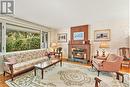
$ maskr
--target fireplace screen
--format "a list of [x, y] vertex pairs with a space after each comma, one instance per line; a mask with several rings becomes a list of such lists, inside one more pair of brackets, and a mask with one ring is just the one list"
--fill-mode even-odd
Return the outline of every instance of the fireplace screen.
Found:
[[84, 59], [84, 49], [80, 48], [72, 48], [72, 52], [73, 58], [75, 58]]

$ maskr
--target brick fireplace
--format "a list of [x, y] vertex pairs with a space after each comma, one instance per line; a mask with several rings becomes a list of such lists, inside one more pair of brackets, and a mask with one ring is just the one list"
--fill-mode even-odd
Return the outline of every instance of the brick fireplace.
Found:
[[69, 56], [68, 54], [69, 60], [82, 62], [85, 63], [89, 62], [90, 58], [90, 41], [88, 39], [88, 25], [85, 25], [81, 26], [71, 27], [71, 34], [70, 41], [68, 45], [69, 49], [68, 52], [69, 50]]

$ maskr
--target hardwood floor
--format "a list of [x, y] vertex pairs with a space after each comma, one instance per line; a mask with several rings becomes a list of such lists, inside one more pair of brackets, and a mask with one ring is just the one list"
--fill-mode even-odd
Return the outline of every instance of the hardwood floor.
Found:
[[[11, 78], [10, 77], [9, 75], [8, 77], [7, 73], [5, 77], [2, 75], [0, 75], [0, 87], [8, 87], [8, 85], [6, 85], [5, 81]], [[127, 67], [121, 67], [123, 68], [119, 71], [124, 72], [130, 73], [130, 69]], [[73, 62], [74, 64], [78, 64], [82, 65], [84, 64], [82, 64], [77, 62]], [[86, 65], [85, 63], [84, 65], [86, 66], [91, 66], [88, 64]], [[71, 63], [72, 63], [72, 62], [71, 62]]]
[[2, 75], [0, 75], [0, 87], [8, 87], [8, 85], [6, 85], [5, 81], [11, 78], [9, 77], [11, 76], [5, 76], [5, 77]]

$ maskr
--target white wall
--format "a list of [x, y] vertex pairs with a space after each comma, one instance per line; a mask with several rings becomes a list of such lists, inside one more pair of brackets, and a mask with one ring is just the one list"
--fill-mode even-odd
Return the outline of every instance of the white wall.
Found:
[[129, 49], [130, 47], [130, 0], [129, 2]]
[[[91, 54], [96, 54], [96, 51], [95, 50], [99, 50], [101, 54], [101, 49], [99, 49], [99, 46], [100, 42], [94, 42], [94, 30], [100, 30], [107, 29], [111, 29], [111, 40], [109, 41], [110, 47], [111, 48], [106, 49], [107, 53], [109, 53], [109, 52], [117, 54], [119, 48], [122, 47], [128, 47], [128, 39], [129, 41], [128, 37], [129, 33], [127, 32], [129, 31], [128, 24], [128, 20], [124, 20], [124, 21], [122, 20], [118, 21], [120, 20], [114, 21], [116, 20], [107, 21], [108, 20], [104, 21], [99, 21], [91, 24], [87, 24], [89, 25], [89, 37], [90, 43], [91, 43], [93, 47], [92, 50], [94, 50], [93, 53]], [[61, 29], [57, 30], [57, 33], [67, 33], [68, 36], [67, 43], [60, 43], [60, 44], [63, 48], [64, 52], [63, 50], [63, 56], [67, 58], [68, 56], [68, 42], [70, 39], [70, 28], [66, 28], [68, 29]], [[78, 26], [77, 24], [76, 26]]]
[[129, 29], [129, 49], [130, 47], [130, 27]]
[[[70, 38], [70, 29], [68, 28], [66, 29], [61, 29], [57, 30], [56, 37], [57, 37], [57, 34], [63, 33], [67, 33], [67, 42], [58, 43], [58, 45], [62, 47], [63, 49], [63, 57], [66, 58], [68, 57], [68, 45]], [[57, 38], [55, 39], [57, 40]]]

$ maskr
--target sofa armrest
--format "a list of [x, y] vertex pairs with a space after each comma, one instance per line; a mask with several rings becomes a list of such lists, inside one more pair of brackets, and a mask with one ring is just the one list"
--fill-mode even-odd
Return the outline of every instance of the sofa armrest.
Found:
[[8, 62], [4, 62], [4, 71], [10, 71], [11, 75], [13, 72], [13, 65], [16, 63]]
[[5, 64], [11, 66], [15, 64], [16, 63], [10, 62], [4, 62]]

